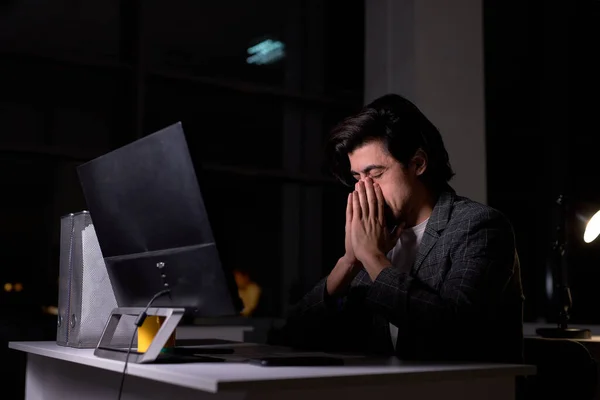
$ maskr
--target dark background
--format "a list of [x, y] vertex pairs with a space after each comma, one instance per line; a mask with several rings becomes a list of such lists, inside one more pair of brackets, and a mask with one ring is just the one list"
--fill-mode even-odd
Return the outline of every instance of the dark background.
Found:
[[559, 194], [564, 194], [572, 206], [569, 217], [570, 269], [573, 300], [572, 321], [576, 323], [600, 323], [597, 307], [600, 295], [596, 288], [600, 278], [600, 247], [598, 243], [586, 244], [582, 241], [583, 223], [573, 215], [578, 209], [585, 218], [600, 208], [599, 170], [597, 153], [600, 145], [600, 133], [597, 122], [600, 84], [600, 63], [595, 50], [600, 42], [600, 1], [582, 1], [554, 4], [548, 2], [486, 1], [484, 18], [486, 118], [488, 203], [506, 213], [514, 225], [522, 268], [523, 281], [526, 298], [525, 317], [527, 321], [554, 317], [554, 310], [548, 307], [546, 292], [547, 255], [553, 238], [555, 201]]
[[[246, 268], [266, 293], [256, 317], [280, 318], [291, 303], [333, 266], [342, 251], [345, 189], [331, 180], [322, 169], [322, 145], [332, 125], [362, 105], [364, 77], [364, 5], [362, 1], [263, 0], [259, 1], [106, 1], [102, 2], [13, 0], [0, 2], [0, 246], [2, 257], [0, 292], [2, 347], [10, 340], [55, 340], [56, 316], [43, 312], [43, 307], [57, 304], [59, 217], [86, 208], [75, 172], [75, 166], [177, 121], [182, 121], [193, 155], [203, 161], [202, 189], [224, 263], [231, 268]], [[546, 298], [546, 258], [552, 235], [552, 204], [558, 193], [567, 193], [574, 204], [600, 205], [597, 154], [600, 144], [598, 125], [599, 87], [600, 2], [587, 1], [552, 4], [548, 2], [488, 0], [484, 2], [485, 82], [488, 204], [505, 212], [514, 224], [522, 266], [527, 322], [553, 317]], [[577, 220], [573, 218], [571, 273], [574, 301], [573, 322], [600, 323], [596, 307], [600, 299], [596, 286], [600, 280], [600, 244], [583, 246]], [[271, 65], [248, 65], [246, 49], [268, 37], [285, 43], [286, 58]], [[23, 291], [3, 291], [5, 283], [22, 283]]]

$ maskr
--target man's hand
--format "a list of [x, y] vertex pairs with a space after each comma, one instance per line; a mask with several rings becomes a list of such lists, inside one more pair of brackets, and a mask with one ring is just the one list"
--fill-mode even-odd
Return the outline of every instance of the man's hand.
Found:
[[401, 230], [397, 229], [391, 234], [385, 225], [384, 210], [385, 204], [382, 191], [378, 184], [368, 178], [357, 183], [352, 198], [351, 244], [355, 256], [364, 266], [373, 281], [382, 270], [390, 265], [385, 254], [395, 245]]
[[362, 268], [362, 264], [357, 261], [353, 263], [348, 261], [346, 258], [342, 257], [338, 261], [336, 265], [327, 278], [326, 283], [327, 292], [332, 296], [336, 296], [343, 295], [348, 289], [356, 276]]
[[327, 290], [330, 295], [338, 295], [344, 292], [348, 287], [354, 278], [362, 268], [361, 262], [356, 257], [352, 245], [351, 235], [353, 203], [353, 193], [350, 193], [348, 197], [346, 212], [345, 237], [345, 253], [343, 257], [339, 259], [335, 267], [327, 278]]
[[345, 253], [344, 258], [346, 262], [351, 263], [356, 263], [357, 261], [352, 245], [352, 239], [351, 235], [353, 208], [353, 193], [349, 193], [348, 198], [346, 211], [345, 232]]

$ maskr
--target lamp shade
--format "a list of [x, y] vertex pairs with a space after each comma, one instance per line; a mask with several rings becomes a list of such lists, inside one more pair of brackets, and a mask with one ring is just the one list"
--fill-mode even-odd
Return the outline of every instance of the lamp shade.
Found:
[[600, 233], [600, 210], [593, 215], [587, 223], [584, 234], [584, 240], [586, 243], [590, 243], [596, 239]]

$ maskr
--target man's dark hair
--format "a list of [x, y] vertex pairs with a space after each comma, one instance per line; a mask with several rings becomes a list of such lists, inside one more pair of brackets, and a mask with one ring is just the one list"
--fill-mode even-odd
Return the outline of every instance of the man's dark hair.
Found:
[[389, 153], [406, 167], [419, 149], [427, 155], [427, 168], [421, 179], [434, 191], [442, 190], [454, 175], [442, 138], [438, 130], [413, 103], [398, 94], [389, 94], [381, 97], [368, 104], [358, 113], [343, 120], [332, 130], [326, 149], [326, 153], [332, 172], [340, 181], [349, 186], [354, 185], [354, 180], [350, 172], [350, 166], [348, 154], [370, 141], [381, 140]]

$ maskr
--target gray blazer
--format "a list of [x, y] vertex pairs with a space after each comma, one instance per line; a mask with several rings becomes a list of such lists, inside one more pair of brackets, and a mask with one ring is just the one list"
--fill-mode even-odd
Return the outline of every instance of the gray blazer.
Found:
[[389, 321], [399, 328], [395, 354], [404, 359], [522, 362], [522, 320], [523, 298], [518, 257], [516, 252], [513, 230], [508, 220], [499, 212], [487, 206], [456, 195], [449, 186], [439, 197], [428, 222], [412, 270], [408, 273], [390, 267], [381, 272], [374, 283], [364, 269], [359, 273], [344, 296], [337, 298], [328, 296], [324, 278], [293, 308], [277, 341], [283, 344], [316, 350], [364, 352], [389, 355], [394, 354], [389, 328]]

